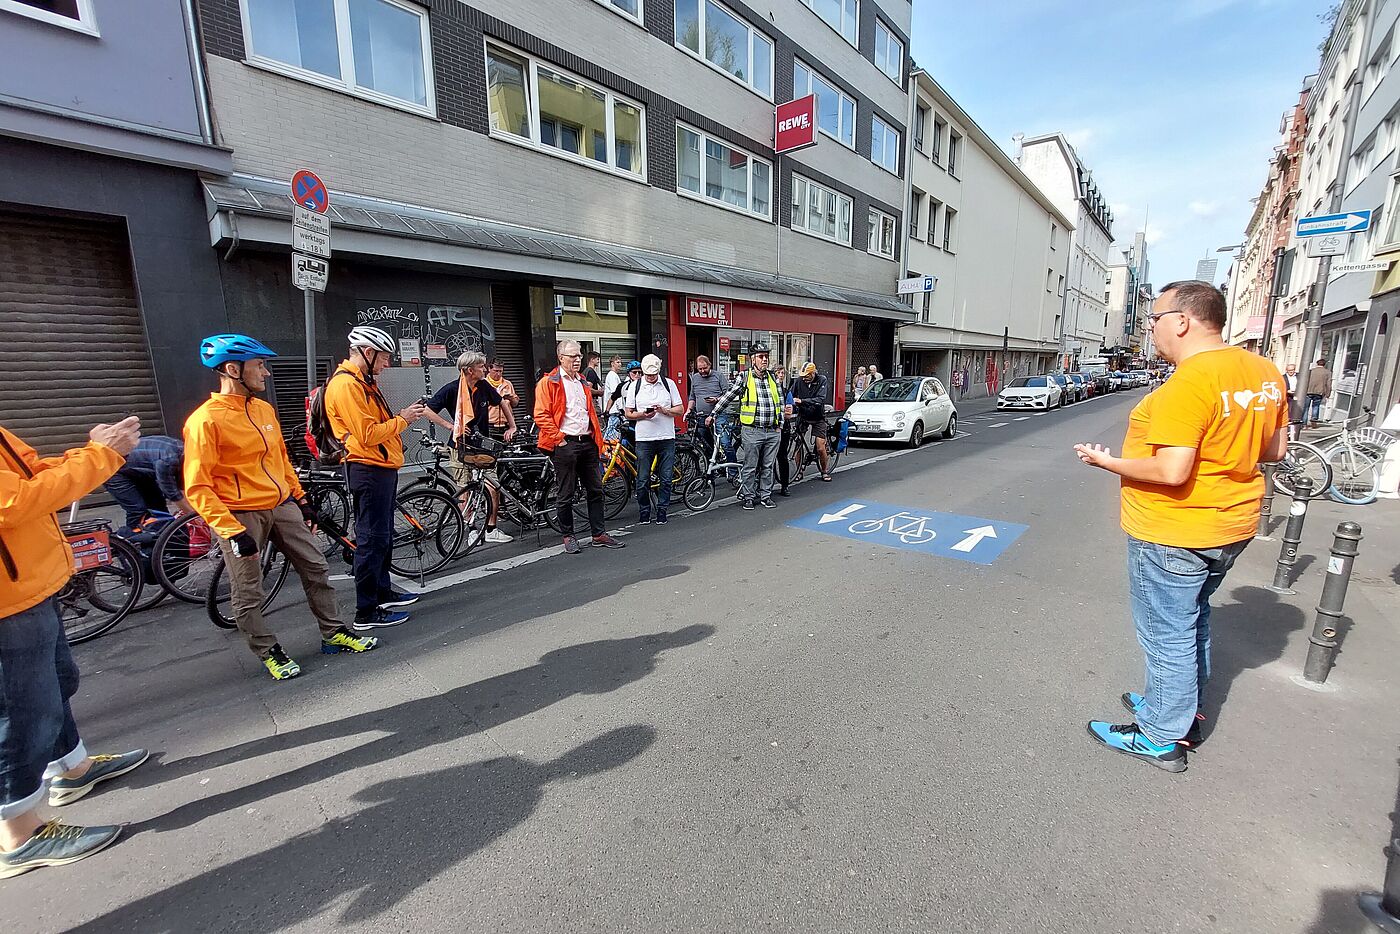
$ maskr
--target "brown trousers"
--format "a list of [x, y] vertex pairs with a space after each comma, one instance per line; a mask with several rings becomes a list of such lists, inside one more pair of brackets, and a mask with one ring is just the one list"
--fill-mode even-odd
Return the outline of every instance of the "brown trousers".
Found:
[[339, 618], [334, 592], [328, 580], [328, 564], [320, 549], [320, 545], [295, 504], [285, 502], [270, 510], [232, 513], [256, 540], [260, 550], [257, 556], [237, 558], [233, 556], [229, 542], [220, 538], [219, 545], [228, 566], [231, 589], [231, 609], [250, 648], [259, 658], [266, 658], [278, 639], [266, 622], [263, 613], [262, 552], [269, 540], [286, 556], [300, 578], [312, 613], [318, 621], [323, 638], [327, 638], [343, 625]]

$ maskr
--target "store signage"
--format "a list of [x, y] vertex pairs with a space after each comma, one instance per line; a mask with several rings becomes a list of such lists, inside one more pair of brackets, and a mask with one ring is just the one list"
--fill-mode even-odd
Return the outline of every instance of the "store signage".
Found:
[[775, 151], [779, 154], [798, 150], [817, 144], [817, 135], [816, 95], [812, 94], [778, 105], [775, 114]]
[[719, 348], [721, 352], [728, 353], [730, 349], [730, 339], [727, 337], [719, 337]]
[[732, 327], [732, 302], [692, 297], [686, 299], [686, 324], [693, 325], [720, 327]]
[[898, 295], [928, 292], [933, 292], [936, 285], [936, 276], [917, 276], [900, 280], [898, 284]]
[[1262, 338], [1266, 321], [1266, 316], [1262, 315], [1250, 315], [1247, 320], [1245, 330], [1245, 339], [1258, 339]]

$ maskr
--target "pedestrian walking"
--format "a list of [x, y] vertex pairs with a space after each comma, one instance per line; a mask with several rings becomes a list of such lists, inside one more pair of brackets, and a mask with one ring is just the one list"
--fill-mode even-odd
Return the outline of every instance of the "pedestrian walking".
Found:
[[556, 508], [559, 527], [563, 530], [563, 543], [566, 553], [579, 554], [582, 549], [574, 535], [573, 500], [578, 484], [582, 483], [586, 492], [590, 528], [593, 547], [621, 548], [626, 546], [605, 531], [601, 460], [603, 441], [597, 412], [579, 373], [582, 355], [577, 341], [567, 340], [557, 344], [558, 366], [542, 378], [535, 389], [534, 420], [538, 430], [538, 447], [550, 456], [556, 473]]
[[[682, 401], [673, 381], [661, 374], [662, 362], [656, 355], [648, 354], [641, 362], [642, 379], [633, 385], [626, 394], [624, 414], [635, 427], [637, 471], [636, 495], [641, 523], [666, 524], [671, 495], [675, 457], [675, 417], [683, 412]], [[649, 493], [654, 464], [658, 475], [659, 486], [655, 515], [651, 510]]]
[[1301, 408], [1296, 399], [1297, 391], [1300, 379], [1296, 363], [1288, 363], [1284, 371], [1285, 389], [1288, 399], [1288, 406], [1290, 417], [1290, 422], [1301, 422]]
[[428, 411], [420, 400], [393, 414], [375, 379], [391, 363], [395, 346], [389, 334], [378, 328], [358, 325], [349, 332], [350, 355], [329, 378], [323, 391], [325, 411], [335, 436], [345, 448], [346, 474], [353, 501], [356, 547], [353, 564], [356, 592], [355, 629], [400, 625], [410, 617], [402, 608], [418, 602], [418, 594], [395, 588], [389, 574], [398, 472], [405, 461], [401, 433]]
[[1175, 773], [1186, 770], [1188, 749], [1200, 742], [1204, 692], [1210, 672], [1210, 598], [1255, 533], [1265, 484], [1258, 463], [1281, 460], [1286, 450], [1288, 421], [1281, 374], [1270, 360], [1224, 343], [1221, 334], [1226, 322], [1225, 298], [1218, 289], [1200, 280], [1167, 284], [1146, 320], [1159, 353], [1177, 367], [1172, 379], [1140, 402], [1131, 413], [1121, 457], [1099, 444], [1076, 444], [1075, 451], [1084, 463], [1121, 476], [1121, 524], [1128, 537], [1128, 573], [1131, 609], [1138, 639], [1146, 655], [1147, 680], [1143, 693], [1125, 692], [1121, 701], [1135, 716], [1135, 722], [1119, 725], [1090, 720], [1089, 735], [1106, 746]]
[[1318, 360], [1309, 372], [1306, 387], [1307, 403], [1306, 420], [1308, 428], [1317, 428], [1320, 420], [1321, 409], [1324, 399], [1332, 394], [1333, 384], [1332, 373], [1327, 367], [1327, 362], [1324, 358]]
[[301, 666], [286, 654], [262, 613], [264, 600], [262, 552], [270, 540], [285, 555], [301, 579], [310, 610], [320, 626], [323, 654], [361, 653], [376, 649], [379, 640], [350, 633], [341, 622], [325, 556], [309, 526], [316, 519], [289, 459], [274, 407], [255, 395], [266, 390], [267, 360], [277, 355], [258, 341], [243, 335], [223, 334], [204, 339], [199, 350], [202, 364], [218, 373], [220, 389], [190, 415], [184, 426], [185, 449], [184, 482], [191, 505], [215, 533], [229, 574], [231, 610], [248, 645], [275, 681], [299, 676]]
[[769, 368], [769, 347], [759, 343], [750, 350], [750, 367], [715, 404], [714, 413], [707, 423], [720, 414], [733, 409], [738, 409], [744, 458], [741, 473], [741, 508], [752, 511], [757, 505], [773, 509], [777, 505], [772, 501], [775, 467], [783, 422], [783, 393]]
[[115, 424], [100, 424], [89, 431], [89, 443], [57, 457], [43, 458], [17, 437], [0, 426], [0, 880], [42, 867], [66, 865], [96, 853], [116, 841], [122, 826], [76, 826], [38, 816], [48, 782], [48, 805], [62, 806], [84, 796], [100, 783], [127, 774], [148, 759], [144, 748], [117, 755], [88, 755], [69, 706], [79, 684], [79, 671], [69, 650], [55, 598], [73, 576], [73, 553], [53, 514], [91, 492], [115, 473], [138, 443], [140, 423], [135, 415]]
[[[514, 538], [497, 528], [500, 482], [491, 456], [491, 466], [476, 466], [481, 454], [481, 440], [492, 436], [491, 412], [499, 410], [506, 423], [500, 440], [507, 443], [513, 440], [517, 431], [511, 402], [499, 393], [486, 376], [486, 357], [479, 351], [467, 351], [458, 357], [458, 379], [444, 384], [426, 403], [428, 418], [448, 429], [452, 443], [451, 467], [454, 480], [460, 489], [470, 480], [473, 471], [479, 471], [488, 493], [491, 504], [482, 541], [492, 544], [512, 542]], [[444, 411], [451, 413], [451, 422], [437, 413]]]
[[[688, 418], [693, 412], [699, 419], [696, 429], [699, 436], [700, 447], [707, 460], [713, 449], [714, 431], [706, 424], [706, 419], [713, 411], [715, 403], [729, 388], [728, 381], [722, 373], [713, 369], [711, 361], [706, 355], [697, 355], [695, 362], [695, 370], [690, 375], [685, 414]], [[732, 459], [730, 452], [726, 451], [726, 459]]]
[[124, 510], [124, 526], [133, 531], [156, 512], [181, 513], [190, 509], [183, 492], [183, 469], [184, 447], [182, 440], [166, 436], [157, 435], [141, 438], [122, 466], [102, 486]]

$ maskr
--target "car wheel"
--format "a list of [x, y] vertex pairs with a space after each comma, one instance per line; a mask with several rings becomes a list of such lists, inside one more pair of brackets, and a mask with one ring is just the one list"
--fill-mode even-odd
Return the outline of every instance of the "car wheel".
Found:
[[908, 443], [911, 448], [918, 448], [922, 444], [924, 429], [921, 421], [916, 421], [911, 429]]
[[1065, 405], [1065, 398], [1063, 393], [1058, 403], [1058, 408], [1063, 408]]
[[943, 439], [952, 439], [956, 436], [957, 426], [957, 417], [956, 413], [951, 413], [942, 435]]

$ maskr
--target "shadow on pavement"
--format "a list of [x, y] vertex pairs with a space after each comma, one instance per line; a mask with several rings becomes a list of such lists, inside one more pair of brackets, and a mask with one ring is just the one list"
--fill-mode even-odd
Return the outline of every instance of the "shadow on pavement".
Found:
[[[1303, 934], [1373, 934], [1380, 930], [1367, 919], [1358, 906], [1358, 897], [1362, 892], [1339, 889], [1327, 889], [1320, 896], [1317, 915]], [[1395, 802], [1389, 817], [1389, 838], [1384, 840], [1380, 839], [1386, 830], [1386, 825], [1377, 825], [1376, 830], [1377, 843], [1382, 846], [1382, 859], [1387, 855], [1386, 848], [1390, 840], [1400, 840], [1400, 773], [1398, 773]], [[1364, 891], [1370, 894], [1378, 894], [1384, 877], [1378, 877], [1376, 886]]]
[[522, 757], [506, 756], [382, 782], [353, 794], [353, 800], [367, 804], [364, 809], [261, 852], [217, 868], [136, 901], [72, 930], [97, 932], [138, 931], [148, 934], [197, 930], [228, 930], [256, 934], [301, 924], [348, 898], [336, 926], [366, 922], [392, 909], [421, 886], [526, 821], [538, 805], [548, 785], [600, 774], [636, 759], [654, 742], [656, 732], [648, 726], [635, 725], [609, 731], [552, 761], [536, 763]]
[[388, 734], [274, 776], [182, 805], [164, 815], [135, 825], [135, 831], [170, 831], [359, 768], [398, 758], [532, 714], [574, 696], [606, 693], [653, 673], [661, 652], [699, 642], [716, 632], [714, 626], [698, 624], [670, 632], [583, 643], [548, 652], [537, 664], [426, 697], [367, 713], [243, 743], [207, 754], [168, 762], [133, 775], [133, 785], [149, 785], [255, 757], [285, 752], [306, 745], [364, 735]]
[[1279, 595], [1264, 587], [1242, 586], [1231, 591], [1235, 602], [1214, 608], [1209, 622], [1213, 647], [1211, 676], [1205, 699], [1206, 727], [1207, 737], [1226, 702], [1235, 679], [1243, 672], [1270, 664], [1283, 656], [1291, 634], [1303, 627], [1306, 620], [1302, 610], [1279, 601]]

